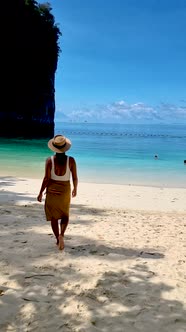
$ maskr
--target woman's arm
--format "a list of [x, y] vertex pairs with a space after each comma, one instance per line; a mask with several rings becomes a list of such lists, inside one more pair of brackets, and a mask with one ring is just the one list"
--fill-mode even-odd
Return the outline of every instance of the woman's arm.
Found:
[[70, 157], [70, 170], [72, 174], [73, 188], [72, 193], [72, 197], [75, 197], [77, 194], [78, 179], [77, 172], [77, 168], [75, 159], [72, 157]]
[[46, 161], [45, 168], [45, 173], [42, 183], [41, 188], [39, 194], [37, 198], [37, 199], [40, 203], [42, 200], [42, 196], [43, 192], [47, 186], [51, 176], [51, 160], [49, 157]]

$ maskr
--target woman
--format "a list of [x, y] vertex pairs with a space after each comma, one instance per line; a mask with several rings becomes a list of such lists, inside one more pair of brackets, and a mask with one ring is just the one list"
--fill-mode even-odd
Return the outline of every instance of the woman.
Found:
[[[68, 224], [69, 220], [69, 213], [71, 196], [71, 192], [70, 177], [72, 176], [73, 187], [72, 190], [72, 197], [75, 197], [77, 194], [77, 189], [78, 181], [76, 163], [74, 158], [66, 155], [65, 152], [70, 149], [71, 145], [71, 141], [63, 135], [57, 135], [53, 138], [48, 141], [48, 146], [55, 154], [46, 160], [45, 170], [45, 174], [37, 200], [41, 203], [42, 199], [43, 191], [46, 189], [45, 210], [46, 220], [51, 222], [51, 226], [54, 234], [57, 240], [57, 244], [60, 250], [64, 250], [64, 234]], [[58, 220], [61, 219], [60, 226], [60, 231], [59, 229]]]

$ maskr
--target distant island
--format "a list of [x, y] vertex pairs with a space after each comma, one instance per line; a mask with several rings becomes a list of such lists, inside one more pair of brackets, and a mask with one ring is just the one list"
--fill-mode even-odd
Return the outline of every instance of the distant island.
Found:
[[1, 4], [1, 14], [3, 18], [4, 26], [2, 31], [1, 50], [1, 97], [0, 122], [0, 137], [22, 137], [27, 138], [52, 137], [54, 133], [55, 93], [55, 74], [57, 67], [57, 63], [60, 50], [58, 44], [58, 40], [61, 33], [51, 12], [52, 9], [49, 3], [41, 4], [33, 0], [11, 0], [5, 1]]

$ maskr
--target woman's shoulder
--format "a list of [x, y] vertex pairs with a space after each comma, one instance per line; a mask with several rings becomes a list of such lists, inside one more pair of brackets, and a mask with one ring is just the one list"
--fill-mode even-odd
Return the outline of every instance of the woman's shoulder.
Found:
[[71, 156], [68, 156], [69, 160], [73, 162], [74, 160], [75, 162], [75, 158]]
[[67, 156], [69, 157], [69, 164], [70, 168], [76, 164], [75, 158], [71, 156]]
[[46, 164], [51, 164], [52, 160], [51, 161], [52, 156], [48, 157], [46, 160]]

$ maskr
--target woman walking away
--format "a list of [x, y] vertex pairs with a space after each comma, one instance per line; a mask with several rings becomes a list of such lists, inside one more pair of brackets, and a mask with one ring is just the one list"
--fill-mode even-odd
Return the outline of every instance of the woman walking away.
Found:
[[[70, 181], [72, 176], [73, 187], [72, 190], [72, 197], [75, 197], [77, 194], [77, 187], [78, 183], [77, 170], [75, 159], [73, 157], [67, 156], [65, 152], [70, 149], [71, 145], [71, 141], [63, 135], [57, 135], [50, 139], [48, 143], [48, 147], [56, 154], [46, 159], [45, 169], [45, 173], [39, 194], [37, 198], [38, 201], [41, 202], [43, 193], [46, 188], [46, 197], [44, 206], [45, 210], [46, 220], [51, 222], [52, 229], [57, 241], [56, 245], [57, 244], [60, 250], [64, 250], [64, 236], [69, 220], [69, 215], [71, 196], [71, 185]], [[58, 221], [60, 219], [60, 226], [59, 228]]]

